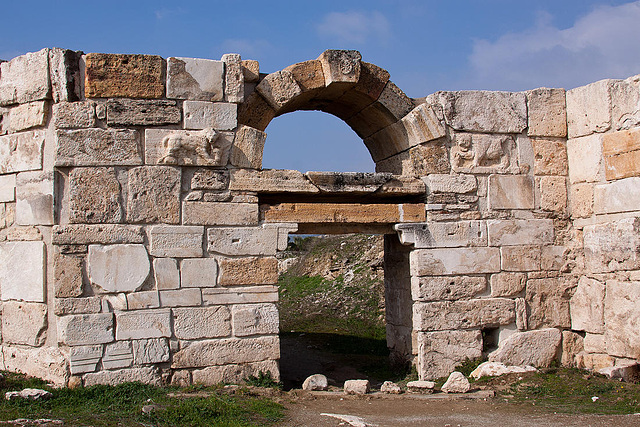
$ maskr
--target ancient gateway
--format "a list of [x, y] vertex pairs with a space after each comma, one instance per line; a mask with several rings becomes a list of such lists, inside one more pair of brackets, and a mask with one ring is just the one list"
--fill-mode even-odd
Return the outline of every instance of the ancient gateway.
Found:
[[[542, 88], [517, 93], [478, 91], [440, 92], [415, 100], [405, 95], [384, 69], [363, 61], [359, 52], [331, 50], [271, 74], [260, 74], [258, 63], [230, 53], [219, 60], [78, 52], [45, 48], [0, 64], [0, 285], [2, 305], [1, 369], [25, 372], [61, 384], [114, 383], [133, 380], [176, 384], [232, 382], [261, 371], [279, 372], [277, 253], [285, 248], [290, 233], [384, 233], [387, 340], [395, 360], [415, 362], [422, 380], [448, 375], [457, 364], [495, 347], [489, 358], [509, 364], [545, 366], [555, 361], [592, 369], [636, 364], [640, 351], [640, 75], [624, 80], [605, 80], [571, 90]], [[293, 110], [321, 110], [343, 119], [362, 139], [376, 164], [376, 173], [336, 173], [262, 169], [262, 153], [270, 120]]]

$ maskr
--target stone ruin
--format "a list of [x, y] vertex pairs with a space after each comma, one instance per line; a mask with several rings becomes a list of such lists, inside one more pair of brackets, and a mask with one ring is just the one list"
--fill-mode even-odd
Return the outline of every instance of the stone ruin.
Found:
[[[361, 60], [359, 52], [328, 50], [318, 57], [267, 75], [259, 72], [259, 63], [230, 53], [220, 60], [77, 52], [54, 48], [20, 56], [0, 65], [0, 271], [2, 337], [0, 368], [38, 376], [60, 385], [108, 383], [136, 380], [154, 384], [229, 383], [262, 371], [279, 374], [277, 252], [285, 249], [289, 233], [384, 233], [387, 340], [395, 361], [415, 363], [421, 380], [448, 375], [459, 362], [491, 352], [489, 359], [511, 365], [547, 366], [554, 361], [594, 370], [637, 363], [640, 349], [640, 75], [624, 80], [605, 80], [571, 90], [541, 88], [523, 92], [458, 91], [437, 93], [415, 100], [403, 94], [384, 69]], [[274, 117], [297, 110], [321, 110], [341, 118], [361, 137], [376, 164], [376, 173], [335, 173], [261, 169], [266, 127]]]

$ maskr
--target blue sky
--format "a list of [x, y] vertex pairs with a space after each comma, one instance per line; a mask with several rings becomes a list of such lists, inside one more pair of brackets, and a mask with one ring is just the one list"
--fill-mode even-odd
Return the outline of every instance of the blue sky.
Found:
[[[618, 0], [478, 0], [258, 1], [133, 1], [23, 1], [5, 1], [2, 8], [3, 24], [0, 34], [0, 58], [7, 59], [31, 51], [54, 46], [90, 52], [137, 53], [219, 59], [225, 53], [240, 53], [244, 59], [260, 60], [261, 72], [277, 71], [293, 63], [315, 58], [327, 48], [358, 49], [366, 60], [389, 70], [393, 81], [411, 97], [422, 97], [439, 90], [481, 89], [518, 91], [542, 86], [571, 88], [604, 78], [622, 78], [640, 73], [640, 1]], [[373, 171], [373, 163], [361, 140], [339, 119], [321, 112], [296, 112], [274, 119], [267, 129], [264, 166], [302, 170]]]

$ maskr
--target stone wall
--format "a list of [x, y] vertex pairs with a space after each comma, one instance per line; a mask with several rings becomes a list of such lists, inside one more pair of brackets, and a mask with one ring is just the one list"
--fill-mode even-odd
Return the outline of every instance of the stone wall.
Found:
[[[277, 251], [285, 249], [289, 233], [367, 232], [384, 234], [388, 342], [396, 361], [415, 361], [422, 379], [447, 375], [457, 363], [486, 354], [508, 364], [548, 365], [554, 360], [594, 368], [638, 359], [636, 284], [640, 187], [635, 157], [639, 140], [638, 79], [600, 82], [570, 91], [543, 88], [521, 93], [475, 91], [443, 92], [412, 100], [390, 81], [387, 71], [363, 61], [356, 51], [326, 51], [320, 57], [265, 76], [256, 63], [231, 53], [218, 60], [87, 53], [47, 48], [0, 64], [0, 286], [2, 305], [2, 367], [41, 376], [55, 382], [114, 383], [129, 380], [181, 384], [235, 381], [264, 370], [278, 377]], [[339, 116], [361, 136], [376, 163], [376, 174], [262, 170], [262, 155], [268, 123], [277, 116], [299, 109], [316, 109]]]

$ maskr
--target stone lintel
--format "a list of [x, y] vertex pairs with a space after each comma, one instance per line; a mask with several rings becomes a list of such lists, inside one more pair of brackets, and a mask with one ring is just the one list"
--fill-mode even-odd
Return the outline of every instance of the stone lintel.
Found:
[[261, 205], [260, 212], [262, 219], [267, 222], [325, 223], [386, 223], [409, 222], [420, 222], [426, 219], [425, 205], [421, 203], [409, 204], [370, 204], [348, 203], [281, 203], [274, 205]]

